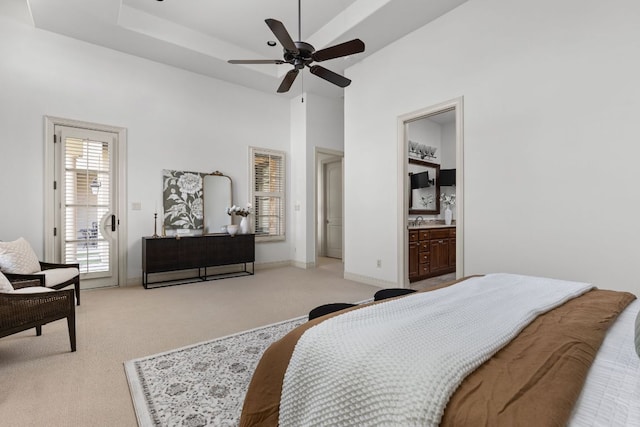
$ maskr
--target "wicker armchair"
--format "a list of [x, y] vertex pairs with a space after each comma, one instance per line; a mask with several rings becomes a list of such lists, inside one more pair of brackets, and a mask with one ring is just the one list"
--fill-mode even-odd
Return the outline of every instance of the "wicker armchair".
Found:
[[0, 293], [0, 338], [33, 328], [35, 328], [37, 337], [42, 334], [42, 325], [58, 320], [66, 318], [68, 327], [71, 349], [72, 353], [76, 351], [75, 312], [74, 293], [73, 289], [60, 290], [34, 293], [20, 293], [19, 289], [27, 287], [43, 286], [44, 276], [37, 280], [16, 281], [12, 283], [17, 292]]
[[[76, 305], [80, 305], [80, 285], [79, 264], [62, 264], [48, 263], [39, 261], [41, 271], [33, 274], [17, 274], [4, 272], [4, 275], [13, 283], [26, 280], [38, 280], [43, 279], [44, 286], [54, 289], [62, 289], [71, 285], [74, 285], [76, 301]], [[51, 272], [44, 272], [49, 269]], [[58, 272], [63, 274], [54, 274]]]

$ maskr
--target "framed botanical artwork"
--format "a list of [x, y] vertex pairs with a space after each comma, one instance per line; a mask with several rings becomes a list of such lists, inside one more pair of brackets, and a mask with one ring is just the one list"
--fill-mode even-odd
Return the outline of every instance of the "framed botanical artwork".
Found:
[[166, 229], [184, 229], [201, 230], [203, 226], [203, 177], [206, 173], [170, 170], [163, 170], [163, 223]]

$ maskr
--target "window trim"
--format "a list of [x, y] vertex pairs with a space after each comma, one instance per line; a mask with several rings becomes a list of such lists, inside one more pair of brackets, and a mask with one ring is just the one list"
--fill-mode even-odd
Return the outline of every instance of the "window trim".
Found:
[[255, 199], [256, 195], [255, 186], [255, 158], [257, 154], [278, 156], [282, 158], [281, 172], [282, 172], [281, 192], [273, 193], [277, 197], [281, 197], [282, 203], [282, 217], [280, 221], [281, 234], [255, 235], [255, 242], [286, 241], [286, 235], [287, 212], [286, 203], [286, 152], [280, 150], [276, 150], [250, 146], [249, 148], [250, 156], [249, 166], [250, 172], [249, 187], [249, 195], [254, 211], [253, 227], [255, 228], [256, 222], [256, 206]]

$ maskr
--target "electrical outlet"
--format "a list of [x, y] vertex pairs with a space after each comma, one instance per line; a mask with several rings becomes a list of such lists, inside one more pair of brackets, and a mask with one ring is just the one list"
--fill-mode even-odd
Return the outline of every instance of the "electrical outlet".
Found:
[[380, 259], [378, 259], [376, 264], [377, 266], [377, 268], [381, 268], [381, 265], [382, 263]]
[[132, 202], [132, 210], [138, 211], [141, 210], [141, 203], [139, 202]]

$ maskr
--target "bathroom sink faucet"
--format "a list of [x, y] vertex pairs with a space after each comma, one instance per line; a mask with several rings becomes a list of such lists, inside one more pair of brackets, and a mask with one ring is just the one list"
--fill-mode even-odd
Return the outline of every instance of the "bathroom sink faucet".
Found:
[[421, 216], [419, 216], [414, 219], [413, 225], [416, 226], [422, 225], [423, 221], [423, 217]]

